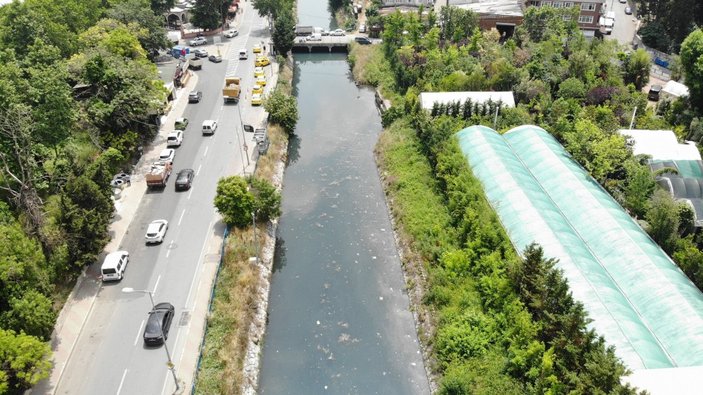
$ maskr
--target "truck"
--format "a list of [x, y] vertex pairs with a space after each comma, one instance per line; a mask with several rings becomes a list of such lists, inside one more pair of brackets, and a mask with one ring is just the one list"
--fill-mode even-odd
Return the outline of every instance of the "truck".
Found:
[[172, 171], [172, 162], [162, 161], [155, 161], [152, 165], [149, 171], [145, 176], [146, 182], [148, 187], [153, 188], [160, 188], [165, 187], [168, 179]]
[[295, 36], [306, 36], [311, 34], [315, 31], [314, 30], [313, 26], [310, 26], [296, 25], [295, 30]]
[[188, 68], [192, 69], [193, 70], [201, 70], [202, 68], [203, 63], [203, 59], [199, 57], [189, 55], [187, 58], [188, 64]]
[[238, 103], [241, 91], [240, 81], [240, 77], [225, 77], [225, 81], [223, 89], [223, 97], [225, 102], [234, 101], [232, 102]]
[[599, 19], [600, 31], [602, 34], [611, 34], [614, 26], [614, 20], [613, 18], [605, 17], [600, 17]]

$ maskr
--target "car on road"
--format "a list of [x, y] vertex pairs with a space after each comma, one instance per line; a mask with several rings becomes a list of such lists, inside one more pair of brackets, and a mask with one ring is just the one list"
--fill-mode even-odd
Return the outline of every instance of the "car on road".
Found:
[[177, 147], [181, 146], [183, 139], [183, 131], [179, 130], [169, 133], [167, 136], [166, 143], [167, 141], [167, 147]]
[[222, 57], [219, 55], [212, 54], [214, 55], [210, 55], [208, 59], [210, 59], [208, 60], [215, 63], [219, 63], [222, 62]]
[[207, 39], [203, 37], [197, 37], [194, 39], [189, 41], [189, 45], [194, 46], [204, 45], [207, 44]]
[[101, 267], [101, 278], [103, 282], [110, 281], [118, 281], [123, 278], [129, 259], [129, 253], [126, 251], [117, 251], [111, 253], [106, 256]]
[[264, 76], [264, 71], [263, 67], [255, 67], [254, 72], [254, 77]]
[[201, 49], [195, 49], [193, 52], [194, 56], [198, 57], [199, 58], [204, 58], [208, 57], [209, 54], [208, 54], [207, 50]]
[[655, 84], [650, 87], [650, 88], [648, 92], [648, 100], [653, 101], [658, 101], [660, 98], [660, 93], [662, 89], [662, 85]]
[[247, 60], [248, 56], [248, 53], [246, 49], [240, 49], [239, 54], [239, 60]]
[[252, 51], [254, 53], [260, 53], [262, 52], [262, 48], [260, 44], [254, 44]]
[[145, 236], [145, 240], [147, 244], [154, 243], [162, 243], [168, 228], [168, 221], [164, 219], [161, 219], [152, 221], [148, 226]]
[[170, 148], [169, 148], [162, 150], [159, 156], [159, 161], [166, 162], [173, 162], [173, 160], [175, 156], [175, 150]]
[[255, 66], [258, 67], [264, 67], [269, 65], [270, 63], [270, 59], [266, 56], [257, 56], [255, 62]]
[[161, 345], [168, 337], [169, 330], [175, 314], [175, 309], [173, 305], [166, 302], [156, 304], [150, 312], [144, 332], [143, 336], [145, 345]]
[[628, 6], [626, 6], [624, 10], [625, 14], [630, 15], [632, 15], [632, 9]]
[[189, 122], [190, 121], [186, 118], [181, 117], [176, 119], [174, 127], [177, 130], [185, 130]]
[[258, 93], [257, 94], [253, 94], [252, 97], [251, 102], [252, 106], [258, 106], [262, 104], [263, 102], [262, 95]]
[[254, 85], [254, 86], [252, 89], [252, 95], [257, 94], [263, 94], [264, 88], [263, 86], [258, 85]]
[[176, 177], [175, 186], [175, 191], [182, 190], [187, 190], [191, 188], [193, 180], [195, 176], [195, 173], [193, 169], [183, 169], [178, 172]]
[[217, 121], [213, 120], [204, 120], [202, 126], [202, 134], [205, 135], [214, 135], [218, 125], [217, 126]]
[[355, 37], [355, 41], [360, 44], [363, 45], [367, 45], [372, 44], [371, 40], [366, 37], [361, 36], [359, 37]]
[[331, 36], [345, 36], [346, 33], [345, 32], [343, 29], [337, 29], [332, 31], [328, 34]]
[[261, 76], [256, 77], [255, 82], [256, 85], [264, 87], [267, 83], [266, 79], [263, 75]]
[[234, 29], [230, 29], [224, 33], [224, 36], [228, 38], [232, 38], [238, 36], [238, 31]]
[[200, 91], [191, 91], [189, 95], [189, 103], [199, 103], [202, 98], [202, 92]]
[[619, 0], [619, 4], [620, 3], [624, 4], [627, 3], [627, 0]]

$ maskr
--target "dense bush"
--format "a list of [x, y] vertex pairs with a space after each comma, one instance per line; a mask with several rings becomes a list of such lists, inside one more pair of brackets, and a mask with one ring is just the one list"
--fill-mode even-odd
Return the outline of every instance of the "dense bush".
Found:
[[280, 215], [280, 207], [281, 197], [274, 187], [266, 180], [254, 178], [246, 178], [239, 176], [231, 176], [218, 180], [217, 191], [214, 201], [214, 205], [223, 217], [225, 223], [242, 229], [253, 224], [254, 214], [258, 220], [266, 220]]
[[295, 132], [295, 128], [299, 117], [298, 114], [296, 98], [287, 94], [281, 89], [277, 87], [266, 99], [264, 103], [264, 107], [269, 114], [269, 120], [274, 123], [279, 124], [287, 133], [291, 134]]

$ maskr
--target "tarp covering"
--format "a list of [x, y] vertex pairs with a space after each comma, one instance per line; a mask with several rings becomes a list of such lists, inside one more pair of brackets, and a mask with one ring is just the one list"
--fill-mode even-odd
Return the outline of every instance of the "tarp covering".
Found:
[[583, 303], [593, 321], [590, 325], [610, 343], [616, 347], [616, 353], [631, 369], [703, 365], [703, 295], [609, 194], [579, 166], [551, 135], [539, 127], [526, 125], [513, 129], [502, 136], [486, 126], [474, 126], [456, 133], [460, 146], [474, 173], [483, 185], [488, 199], [498, 214], [513, 244], [520, 251], [534, 241], [544, 248], [546, 256], [557, 258], [575, 298]]

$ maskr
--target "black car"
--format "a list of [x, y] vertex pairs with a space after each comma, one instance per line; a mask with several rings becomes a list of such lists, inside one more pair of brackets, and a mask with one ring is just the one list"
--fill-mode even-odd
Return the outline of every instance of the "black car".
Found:
[[195, 175], [194, 169], [183, 169], [178, 172], [175, 183], [175, 190], [185, 190], [190, 189]]
[[214, 55], [210, 55], [208, 59], [210, 59], [208, 60], [215, 63], [219, 63], [222, 62], [222, 58], [220, 55], [216, 55], [212, 54]]
[[648, 99], [652, 101], [658, 101], [660, 97], [660, 93], [662, 89], [662, 85], [655, 84], [650, 87], [648, 94]]
[[360, 44], [364, 45], [368, 45], [373, 43], [366, 37], [355, 37], [355, 41]]
[[143, 337], [146, 345], [161, 345], [168, 338], [168, 334], [175, 312], [174, 306], [170, 303], [164, 302], [156, 305], [149, 314]]
[[191, 91], [189, 95], [189, 103], [199, 103], [202, 98], [202, 92], [200, 91]]

